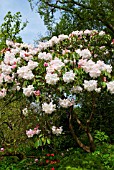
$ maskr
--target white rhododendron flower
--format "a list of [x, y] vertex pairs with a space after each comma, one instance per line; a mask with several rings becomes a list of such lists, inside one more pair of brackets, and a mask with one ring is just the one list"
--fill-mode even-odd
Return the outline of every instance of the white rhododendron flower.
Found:
[[41, 59], [46, 61], [51, 60], [52, 60], [52, 55], [49, 53], [44, 52], [40, 52], [38, 55], [38, 59]]
[[26, 108], [25, 107], [22, 111], [23, 115], [26, 116], [28, 115], [28, 109]]
[[68, 83], [74, 80], [75, 74], [74, 72], [73, 74], [73, 70], [69, 70], [71, 71], [65, 73], [63, 76], [63, 78], [64, 82]]
[[15, 54], [8, 51], [5, 53], [4, 59], [4, 63], [8, 65], [8, 64], [13, 65], [14, 65], [14, 62], [16, 64], [20, 59], [21, 58], [16, 59], [18, 58], [15, 58]]
[[75, 31], [74, 31], [69, 35], [70, 37], [75, 36], [82, 36], [83, 35], [83, 31], [77, 31], [79, 30]]
[[65, 108], [69, 108], [68, 107], [73, 105], [75, 103], [73, 103], [68, 99], [59, 99], [59, 103], [61, 107]]
[[105, 35], [105, 32], [104, 31], [100, 31], [99, 34], [100, 36]]
[[101, 88], [97, 88], [94, 90], [98, 93], [102, 92], [101, 91]]
[[34, 75], [31, 70], [27, 70], [29, 71], [25, 73], [24, 74], [22, 78], [28, 80], [30, 80], [34, 78]]
[[29, 85], [26, 89], [24, 86], [23, 91], [24, 95], [25, 93], [25, 96], [29, 97], [34, 93], [34, 89], [33, 85]]
[[29, 60], [28, 65], [28, 69], [32, 70], [38, 66], [38, 63], [31, 60]]
[[24, 51], [20, 51], [20, 57], [24, 59], [26, 61], [32, 60], [33, 59], [33, 55], [32, 55], [28, 53], [23, 50]]
[[14, 42], [12, 41], [6, 40], [6, 45], [9, 46], [13, 46]]
[[92, 30], [88, 30], [88, 29], [84, 31], [85, 36], [86, 35], [90, 35], [92, 32]]
[[[23, 67], [19, 67], [17, 71], [18, 76], [21, 78], [28, 80], [30, 80], [34, 78], [34, 76], [32, 72], [29, 68], [28, 66], [21, 66]], [[32, 66], [32, 68], [33, 68], [33, 67]]]
[[58, 36], [60, 42], [61, 41], [62, 41], [69, 38], [68, 35], [67, 35], [62, 34]]
[[13, 77], [12, 77], [8, 75], [4, 75], [4, 81], [9, 83], [13, 82]]
[[107, 84], [107, 90], [112, 94], [114, 94], [114, 81], [111, 81], [105, 84]]
[[47, 72], [51, 73], [55, 71], [55, 70], [60, 71], [63, 66], [65, 66], [65, 64], [61, 61], [62, 60], [56, 57], [55, 59], [50, 61], [49, 65], [46, 69]]
[[55, 109], [56, 107], [56, 105], [51, 102], [49, 104], [47, 103], [43, 103], [42, 105], [42, 109], [45, 113], [50, 114], [57, 109]]
[[77, 49], [76, 52], [77, 53], [84, 59], [89, 59], [91, 56], [91, 54], [89, 50], [87, 49], [82, 49], [84, 50]]
[[27, 138], [33, 137], [34, 134], [32, 129], [28, 129], [30, 130], [26, 130], [26, 135], [29, 137]]
[[105, 72], [105, 70], [109, 73], [113, 72], [112, 71], [112, 66], [110, 65], [106, 65], [105, 63], [104, 68], [101, 69], [104, 70]]
[[70, 90], [75, 93], [79, 93], [82, 92], [83, 88], [80, 86], [72, 86], [74, 87]]
[[50, 39], [50, 43], [52, 44], [53, 47], [53, 45], [58, 43], [59, 41], [59, 39], [55, 36], [54, 36]]
[[0, 85], [2, 85], [3, 81], [3, 79], [5, 75], [3, 73], [1, 74], [0, 75]]
[[86, 89], [88, 91], [95, 91], [93, 90], [97, 89], [97, 80], [88, 80], [90, 81], [85, 80], [84, 81], [83, 86], [84, 84], [84, 89]]
[[62, 133], [63, 129], [61, 125], [61, 127], [52, 126], [52, 133], [57, 135], [57, 136]]
[[83, 59], [89, 59], [91, 56], [91, 54], [89, 50], [87, 49], [85, 49], [81, 51], [81, 55]]
[[1, 63], [1, 67], [2, 71], [4, 74], [8, 74], [12, 73], [12, 70], [10, 65], [7, 65], [2, 62]]
[[78, 65], [83, 68], [83, 70], [87, 73], [89, 73], [90, 77], [95, 78], [99, 77], [100, 76], [102, 71], [108, 71], [106, 72], [111, 73], [112, 69], [112, 66], [110, 65], [105, 64], [104, 61], [98, 60], [96, 63], [91, 60], [87, 60], [89, 61], [85, 60], [81, 59], [81, 61], [80, 59]]
[[47, 73], [45, 77], [46, 81], [46, 83], [53, 85], [57, 83], [59, 79], [58, 75], [55, 73], [56, 74]]
[[6, 95], [7, 90], [4, 88], [0, 90], [0, 99], [4, 98]]

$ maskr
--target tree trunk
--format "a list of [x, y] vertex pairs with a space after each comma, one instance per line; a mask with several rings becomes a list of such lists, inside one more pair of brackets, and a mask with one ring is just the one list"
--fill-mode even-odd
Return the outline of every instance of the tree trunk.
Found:
[[93, 116], [93, 114], [91, 114], [89, 120], [87, 120], [87, 123], [85, 128], [82, 123], [78, 118], [76, 114], [75, 116], [76, 120], [79, 125], [86, 133], [89, 140], [90, 145], [88, 146], [84, 145], [81, 141], [77, 136], [75, 133], [74, 129], [73, 128], [72, 122], [70, 121], [72, 121], [73, 107], [72, 105], [70, 109], [69, 124], [69, 128], [74, 139], [81, 148], [87, 152], [94, 152], [95, 151], [95, 147], [93, 138], [90, 132], [89, 127], [90, 122]]

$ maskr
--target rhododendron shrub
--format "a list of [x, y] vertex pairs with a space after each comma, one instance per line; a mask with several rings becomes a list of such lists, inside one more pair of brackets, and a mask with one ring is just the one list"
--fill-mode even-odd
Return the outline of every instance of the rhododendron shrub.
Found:
[[[75, 140], [79, 145], [81, 147], [88, 152], [95, 150], [93, 139], [90, 130], [89, 126], [92, 118], [95, 113], [95, 100], [96, 96], [101, 95], [104, 91], [113, 95], [114, 93], [114, 88], [113, 69], [112, 65], [114, 49], [113, 48], [114, 44], [110, 36], [106, 34], [103, 31], [99, 32], [95, 30], [86, 30], [84, 31], [75, 31], [68, 35], [60, 35], [57, 37], [52, 37], [49, 41], [45, 42], [40, 42], [37, 48], [32, 47], [31, 45], [15, 43], [7, 41], [7, 48], [5, 53], [3, 54], [2, 59], [0, 66], [0, 98], [7, 97], [7, 94], [17, 94], [22, 93], [22, 95], [26, 96], [30, 102], [30, 106], [29, 109], [39, 113], [38, 116], [44, 117], [46, 116], [48, 124], [49, 129], [44, 129], [51, 133], [60, 135], [64, 129], [60, 124], [58, 128], [52, 121], [50, 124], [48, 120], [51, 115], [53, 117], [58, 114], [60, 109], [62, 115], [62, 110], [67, 111], [69, 120], [68, 125]], [[86, 126], [80, 121], [77, 114], [74, 109], [81, 99], [85, 93], [89, 95], [89, 99], [92, 103], [92, 108], [88, 120], [85, 120]], [[88, 137], [90, 144], [89, 146], [84, 145], [77, 136], [73, 127], [72, 122], [73, 117], [75, 117], [77, 122], [81, 128], [85, 131]], [[31, 137], [35, 134], [39, 134], [41, 129], [37, 132], [31, 129], [26, 131], [27, 137]], [[22, 112], [26, 113], [26, 109]]]

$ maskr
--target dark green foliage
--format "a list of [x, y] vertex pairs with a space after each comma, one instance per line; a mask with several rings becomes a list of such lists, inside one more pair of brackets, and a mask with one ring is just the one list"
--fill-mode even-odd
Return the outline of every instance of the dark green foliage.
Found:
[[[107, 143], [102, 144], [104, 145], [99, 145], [94, 153], [86, 153], [83, 151], [79, 149], [70, 148], [69, 150], [63, 152], [55, 153], [52, 152], [47, 150], [42, 151], [40, 150], [29, 150], [27, 151], [29, 154], [28, 157], [20, 161], [18, 158], [13, 156], [1, 158], [0, 163], [0, 169], [3, 170], [47, 170], [51, 170], [52, 166], [53, 168], [54, 166], [55, 170], [99, 170], [97, 169], [104, 170], [113, 170], [114, 168], [114, 146]], [[35, 159], [39, 159], [36, 161], [35, 163]], [[29, 155], [32, 155], [31, 158]]]
[[[111, 142], [114, 142], [114, 122], [113, 124], [114, 120], [114, 97], [113, 93], [112, 95], [104, 93], [101, 94], [103, 95], [98, 95], [96, 99], [96, 104], [95, 113], [91, 123], [92, 131], [93, 133], [96, 130], [102, 131], [106, 133], [109, 137]], [[91, 111], [92, 105], [90, 102], [89, 97], [88, 95], [88, 98], [86, 94], [84, 94], [81, 101], [81, 108], [77, 110], [79, 113], [80, 117], [82, 120], [83, 121], [85, 117], [86, 119]]]
[[79, 0], [81, 1], [75, 0], [54, 0], [56, 1], [50, 0], [27, 0], [30, 2], [32, 9], [36, 8], [41, 17], [43, 17], [44, 22], [47, 27], [49, 31], [49, 36], [58, 35], [63, 33], [68, 34], [70, 29], [70, 33], [71, 32], [75, 30], [81, 30], [90, 29], [105, 30], [113, 36], [114, 34], [114, 1], [112, 0], [89, 0], [91, 1], [85, 0]]

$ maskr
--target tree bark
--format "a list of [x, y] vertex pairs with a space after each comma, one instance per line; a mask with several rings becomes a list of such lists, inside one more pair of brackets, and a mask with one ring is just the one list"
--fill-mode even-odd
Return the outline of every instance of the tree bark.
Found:
[[78, 118], [76, 114], [75, 115], [76, 120], [78, 124], [81, 128], [82, 129], [84, 130], [87, 135], [90, 145], [88, 146], [84, 145], [81, 141], [77, 136], [74, 130], [72, 123], [73, 108], [73, 107], [72, 105], [70, 109], [69, 124], [69, 128], [73, 137], [76, 142], [81, 148], [87, 152], [94, 152], [95, 150], [95, 146], [93, 138], [90, 132], [89, 125], [91, 120], [93, 116], [93, 111], [90, 116], [90, 117], [87, 121], [87, 123], [85, 127], [80, 120]]

